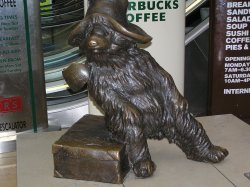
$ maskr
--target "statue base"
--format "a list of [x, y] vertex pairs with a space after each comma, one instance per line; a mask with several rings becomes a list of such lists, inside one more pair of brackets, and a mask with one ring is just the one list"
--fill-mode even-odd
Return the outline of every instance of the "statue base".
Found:
[[65, 178], [83, 180], [102, 182], [109, 183], [119, 184], [123, 183], [123, 180], [129, 170], [129, 164], [127, 156], [125, 153], [125, 146], [111, 140], [108, 131], [105, 127], [105, 121], [103, 116], [86, 115], [73, 125], [65, 134], [61, 136], [59, 140], [55, 142], [52, 146], [53, 155], [54, 159], [54, 176], [60, 178]]

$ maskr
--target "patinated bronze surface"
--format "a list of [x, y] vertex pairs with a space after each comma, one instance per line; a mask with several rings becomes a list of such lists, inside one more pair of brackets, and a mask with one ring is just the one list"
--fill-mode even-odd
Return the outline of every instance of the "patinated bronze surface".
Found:
[[86, 180], [103, 182], [110, 183], [122, 183], [124, 178], [126, 174], [129, 170], [129, 166], [127, 154], [125, 152], [125, 146], [110, 139], [109, 133], [105, 126], [105, 122], [104, 118], [100, 116], [86, 115], [75, 124], [57, 141], [53, 144], [52, 148], [54, 159], [54, 177]]
[[[181, 148], [186, 155], [188, 159], [199, 161], [216, 163], [222, 161], [228, 154], [228, 150], [212, 144], [202, 126], [188, 111], [188, 103], [178, 91], [170, 74], [160, 67], [153, 57], [146, 51], [137, 47], [137, 43], [144, 44], [150, 42], [152, 38], [144, 31], [137, 26], [126, 21], [126, 12], [128, 4], [128, 0], [91, 0], [86, 16], [83, 20], [69, 36], [69, 43], [74, 46], [79, 46], [82, 52], [86, 54], [87, 58], [87, 62], [83, 66], [88, 75], [84, 81], [87, 82], [89, 93], [95, 100], [105, 113], [106, 126], [114, 139], [125, 144], [130, 163], [136, 176], [141, 177], [148, 177], [152, 175], [155, 169], [155, 165], [151, 158], [147, 143], [147, 138], [160, 139], [167, 138], [170, 143], [174, 143]], [[64, 75], [74, 89], [74, 83], [78, 84], [78, 77], [69, 73], [65, 70]], [[82, 73], [81, 69], [76, 68], [79, 72], [80, 78]]]

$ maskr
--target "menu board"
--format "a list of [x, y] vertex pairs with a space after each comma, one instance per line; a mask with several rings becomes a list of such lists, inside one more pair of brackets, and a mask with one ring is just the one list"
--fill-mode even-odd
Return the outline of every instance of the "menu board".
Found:
[[42, 57], [40, 28], [39, 3], [38, 1], [26, 0], [9, 0], [7, 1], [0, 1], [0, 83], [0, 132], [13, 131], [24, 131], [32, 129], [36, 132], [38, 127], [47, 127], [47, 117], [45, 96], [43, 62]]
[[210, 107], [209, 109], [211, 114], [220, 114], [231, 113], [244, 118], [250, 118], [250, 42], [250, 1], [234, 0], [216, 0], [211, 2], [210, 31], [211, 32], [210, 59], [209, 66], [210, 64]]

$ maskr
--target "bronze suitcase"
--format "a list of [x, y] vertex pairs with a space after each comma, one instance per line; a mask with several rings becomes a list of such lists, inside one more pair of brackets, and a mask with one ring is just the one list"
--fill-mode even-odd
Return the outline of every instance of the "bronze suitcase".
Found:
[[125, 146], [111, 140], [110, 139], [109, 133], [105, 127], [105, 122], [104, 117], [91, 115], [87, 115], [82, 118], [76, 123], [57, 141], [52, 145], [52, 149], [54, 160], [54, 177], [65, 178], [83, 180], [103, 182], [108, 183], [114, 183], [118, 184], [122, 183], [124, 178], [129, 170], [129, 164], [127, 156], [125, 153]]

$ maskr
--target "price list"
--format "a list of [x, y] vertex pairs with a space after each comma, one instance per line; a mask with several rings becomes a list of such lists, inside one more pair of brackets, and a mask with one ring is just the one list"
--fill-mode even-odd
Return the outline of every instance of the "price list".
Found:
[[0, 74], [4, 74], [4, 73], [8, 74], [15, 73], [21, 73], [22, 71], [22, 57], [23, 55], [21, 49], [23, 47], [19, 46], [22, 44], [21, 39], [20, 30], [19, 27], [19, 19], [17, 14], [13, 14], [9, 13], [11, 14], [0, 15], [0, 32], [2, 33], [0, 36]]
[[211, 43], [211, 50], [210, 63], [212, 64], [211, 73], [211, 101], [211, 113], [215, 114], [232, 113], [239, 116], [247, 116], [246, 105], [250, 105], [249, 101], [250, 99], [250, 1], [236, 0], [227, 0], [222, 1], [216, 0], [212, 2], [211, 29], [212, 34]]
[[[250, 23], [250, 1], [234, 1], [232, 2], [226, 2], [226, 34], [225, 44], [226, 42], [225, 49], [227, 51], [249, 51], [250, 37], [249, 25]], [[225, 71], [224, 82], [227, 84], [231, 84], [246, 83], [250, 82], [250, 56], [242, 56], [241, 53], [238, 55], [233, 57], [229, 56], [225, 56]], [[237, 94], [248, 92], [248, 89], [242, 89], [235, 92], [225, 89], [225, 94]]]

